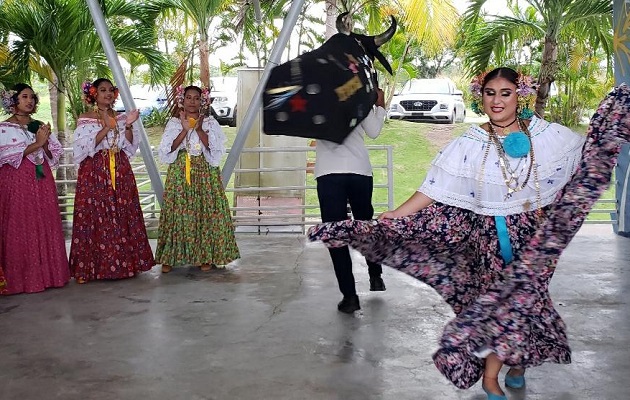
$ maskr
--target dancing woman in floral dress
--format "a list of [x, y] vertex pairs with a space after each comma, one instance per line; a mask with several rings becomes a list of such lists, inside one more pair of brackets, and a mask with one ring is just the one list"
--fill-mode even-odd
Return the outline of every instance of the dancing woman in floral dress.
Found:
[[480, 100], [489, 121], [481, 126], [474, 126], [439, 153], [419, 190], [397, 209], [384, 213], [378, 221], [347, 221], [317, 225], [308, 232], [310, 240], [322, 240], [328, 246], [351, 245], [369, 258], [403, 271], [433, 287], [454, 310], [456, 317], [446, 326], [433, 359], [439, 370], [459, 388], [469, 388], [483, 377], [482, 386], [489, 400], [506, 400], [505, 395], [497, 379], [503, 363], [510, 367], [504, 383], [513, 388], [525, 387], [525, 369], [547, 362], [569, 363], [571, 359], [564, 323], [553, 306], [548, 289], [559, 255], [580, 227], [590, 209], [609, 183], [620, 145], [630, 139], [630, 89], [622, 84], [605, 99], [592, 119], [586, 139], [559, 125], [526, 114], [534, 94], [529, 79], [508, 68], [498, 68], [478, 78], [471, 87]]

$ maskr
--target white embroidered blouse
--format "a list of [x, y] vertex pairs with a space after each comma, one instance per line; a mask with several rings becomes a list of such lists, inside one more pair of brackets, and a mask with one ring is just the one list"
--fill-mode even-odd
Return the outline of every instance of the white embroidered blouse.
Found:
[[[35, 143], [36, 135], [29, 131], [25, 127], [15, 123], [7, 122], [0, 122], [0, 166], [7, 164], [17, 169], [21, 164], [24, 157], [24, 151], [30, 144]], [[53, 158], [49, 158], [45, 151], [41, 148], [27, 155], [26, 159], [35, 165], [41, 165], [46, 160], [51, 167], [56, 167], [63, 152], [62, 146], [56, 137], [51, 135], [48, 140], [48, 148]]]
[[171, 118], [166, 125], [164, 132], [158, 151], [160, 162], [167, 164], [175, 162], [180, 151], [188, 151], [191, 156], [198, 156], [203, 155], [208, 164], [215, 167], [220, 165], [223, 156], [226, 152], [225, 146], [226, 138], [218, 122], [213, 117], [205, 116], [202, 123], [202, 130], [208, 134], [208, 147], [204, 146], [195, 130], [191, 129], [187, 134], [187, 136], [175, 150], [171, 152], [171, 147], [174, 141], [183, 129], [180, 119], [175, 117]]
[[[499, 163], [499, 157], [495, 144], [489, 142], [488, 133], [478, 126], [472, 126], [464, 134], [447, 145], [435, 158], [424, 182], [418, 190], [435, 201], [469, 210], [482, 215], [503, 216], [520, 213], [547, 205], [553, 202], [557, 194], [568, 182], [578, 166], [585, 137], [561, 125], [533, 117], [529, 126], [540, 187], [537, 191], [533, 171], [525, 188], [519, 191], [509, 194]], [[531, 160], [529, 156], [519, 159], [506, 156], [512, 169], [514, 166], [521, 179], [525, 179]], [[486, 159], [483, 176], [480, 176], [487, 145], [491, 146]]]
[[126, 114], [117, 114], [116, 119], [117, 127], [119, 131], [118, 143], [113, 143], [115, 136], [114, 128], [110, 130], [105, 138], [97, 145], [95, 142], [96, 136], [102, 127], [98, 119], [90, 118], [80, 118], [77, 122], [77, 127], [74, 132], [74, 138], [73, 147], [74, 155], [73, 159], [75, 164], [79, 164], [88, 157], [92, 157], [100, 151], [108, 149], [115, 144], [120, 149], [126, 153], [129, 159], [134, 156], [139, 146], [139, 136], [137, 128], [133, 127], [133, 138], [132, 143], [128, 141], [125, 134], [125, 130]]

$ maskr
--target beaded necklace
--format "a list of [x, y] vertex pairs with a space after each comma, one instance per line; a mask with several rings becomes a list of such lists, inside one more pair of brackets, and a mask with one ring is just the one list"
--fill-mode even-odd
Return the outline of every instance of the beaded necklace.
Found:
[[[499, 162], [499, 167], [508, 190], [504, 200], [508, 200], [515, 193], [524, 189], [533, 175], [536, 194], [537, 209], [540, 211], [541, 207], [541, 201], [540, 186], [534, 149], [531, 143], [531, 134], [522, 120], [518, 118], [518, 124], [522, 132], [513, 132], [504, 139], [503, 144], [495, 131], [492, 123], [488, 124], [490, 130], [486, 147], [481, 166], [479, 181], [479, 188], [478, 192], [481, 193], [483, 186], [483, 179], [485, 172], [485, 168], [491, 145], [493, 143], [497, 150]], [[514, 158], [520, 158], [516, 167], [512, 169], [508, 157], [511, 151], [506, 151], [505, 144], [509, 136], [516, 134], [524, 134], [529, 142], [529, 155], [530, 163], [525, 178], [521, 184], [520, 176], [523, 171], [518, 171], [522, 161], [526, 160], [527, 154]], [[525, 211], [530, 211], [532, 204], [528, 199], [523, 206]]]
[[[518, 117], [514, 117], [516, 118], [508, 124], [506, 125], [500, 125], [491, 120], [490, 119], [488, 124], [492, 127], [490, 128], [494, 129], [494, 127], [497, 127], [502, 129], [502, 134], [505, 135], [509, 133], [508, 131], [506, 134], [507, 128], [508, 128], [518, 120]], [[520, 127], [520, 122], [519, 125]]]
[[[195, 131], [195, 128], [197, 123], [197, 119], [190, 117], [188, 119], [190, 129], [186, 135], [186, 139], [185, 146], [186, 150], [185, 169], [185, 176], [187, 184], [190, 185], [191, 183], [191, 171], [192, 171], [190, 150], [191, 152], [190, 138], [191, 134]], [[198, 151], [202, 148], [201, 147], [198, 141], [195, 145], [195, 150]]]
[[[111, 129], [109, 130], [113, 132], [113, 136], [110, 140], [109, 132], [105, 137], [108, 144], [109, 149], [111, 149], [114, 153], [118, 153], [120, 151], [119, 144], [118, 146], [120, 136], [120, 132], [118, 128], [118, 124], [116, 118], [109, 116], [109, 108], [104, 112], [106, 112], [106, 117], [102, 119], [104, 125]], [[99, 115], [100, 118], [100, 112]]]
[[[109, 108], [105, 110], [106, 114], [106, 118], [102, 118], [103, 124], [109, 128], [109, 131], [105, 138], [109, 148], [107, 151], [108, 155], [110, 177], [112, 183], [112, 187], [115, 191], [116, 187], [116, 154], [120, 152], [119, 142], [120, 134], [118, 127], [117, 120], [109, 115]], [[113, 131], [113, 136], [111, 140], [110, 140], [109, 132]], [[110, 121], [113, 121], [113, 124], [110, 124]], [[99, 111], [99, 113], [99, 119], [101, 116]], [[100, 109], [100, 107], [99, 110], [104, 111]]]

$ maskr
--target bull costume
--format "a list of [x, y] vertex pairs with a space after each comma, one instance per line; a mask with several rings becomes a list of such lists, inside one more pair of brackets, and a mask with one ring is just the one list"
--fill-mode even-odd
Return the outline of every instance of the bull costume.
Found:
[[[347, 218], [349, 204], [353, 217], [359, 220], [369, 220], [375, 215], [372, 203], [373, 180], [371, 163], [364, 139], [365, 134], [373, 139], [379, 135], [386, 115], [382, 91], [378, 87], [373, 62], [376, 57], [391, 74], [391, 66], [377, 49], [394, 35], [397, 21], [392, 17], [390, 27], [382, 34], [372, 37], [351, 33], [349, 13], [343, 13], [337, 19], [337, 29], [341, 32], [333, 36], [320, 48], [277, 67], [272, 73], [265, 92], [265, 133], [316, 138], [316, 154], [315, 175], [322, 222], [342, 221]], [[339, 287], [343, 297], [338, 306], [338, 311], [351, 314], [360, 308], [352, 268], [352, 261], [348, 246], [329, 249]], [[367, 260], [371, 291], [385, 291], [381, 265]]]
[[[473, 210], [456, 200], [457, 196], [443, 196], [418, 212], [404, 217], [374, 221], [346, 221], [321, 224], [309, 229], [309, 239], [323, 241], [329, 248], [350, 245], [372, 260], [381, 262], [410, 275], [434, 288], [453, 309], [456, 315], [445, 327], [433, 360], [438, 369], [458, 388], [469, 388], [479, 381], [484, 371], [487, 354], [493, 354], [503, 363], [514, 368], [529, 368], [546, 362], [569, 363], [571, 358], [564, 322], [554, 308], [548, 292], [548, 286], [559, 257], [584, 221], [589, 211], [610, 182], [613, 167], [621, 145], [630, 139], [630, 89], [624, 85], [614, 89], [601, 104], [591, 120], [584, 146], [581, 138], [556, 125], [534, 118], [529, 125], [533, 148], [538, 150], [558, 139], [557, 134], [571, 141], [563, 147], [564, 154], [555, 158], [557, 170], [544, 171], [555, 156], [549, 153], [547, 160], [537, 160], [540, 175], [548, 174], [542, 185], [553, 185], [556, 178], [564, 181], [547, 200], [538, 195], [537, 203], [544, 202], [538, 210], [524, 201], [516, 214], [505, 209], [504, 236], [499, 233], [499, 219], [477, 209]], [[467, 172], [474, 173], [485, 154], [489, 154], [485, 164], [488, 171], [480, 181], [488, 187], [494, 169], [498, 169], [497, 150], [500, 146], [490, 140], [486, 131], [474, 127], [450, 145], [437, 157], [424, 185], [435, 196], [443, 185], [449, 167], [459, 163], [460, 181]], [[511, 241], [512, 259], [509, 263], [502, 251], [501, 236]], [[505, 399], [504, 395], [493, 394], [486, 390], [489, 399]], [[508, 377], [506, 385], [516, 387], [514, 377]], [[476, 159], [470, 150], [480, 151]], [[476, 194], [479, 186], [470, 189]], [[521, 377], [518, 386], [525, 383]]]

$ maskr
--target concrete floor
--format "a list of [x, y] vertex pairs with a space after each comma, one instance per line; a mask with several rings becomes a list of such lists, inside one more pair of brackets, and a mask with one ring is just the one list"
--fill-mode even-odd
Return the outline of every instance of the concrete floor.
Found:
[[[193, 268], [178, 269], [168, 275], [160, 275], [159, 266], [135, 279], [78, 285], [73, 282], [66, 287], [37, 294], [0, 297], [0, 399], [108, 399], [178, 400], [225, 399], [433, 399], [485, 400], [480, 384], [464, 392], [453, 387], [435, 370], [431, 359], [441, 327], [451, 316], [449, 309], [431, 289], [395, 270], [385, 270], [386, 293], [369, 293], [366, 268], [354, 267], [363, 309], [352, 317], [335, 311], [339, 295], [327, 251], [321, 244], [306, 244], [302, 236], [238, 236], [243, 258], [226, 270], [203, 273]], [[546, 365], [527, 372], [527, 389], [507, 392], [510, 399], [612, 400], [630, 399], [630, 273], [630, 240], [613, 235], [610, 227], [585, 226], [563, 256], [552, 285], [553, 298], [568, 325], [574, 360], [570, 366]]]

